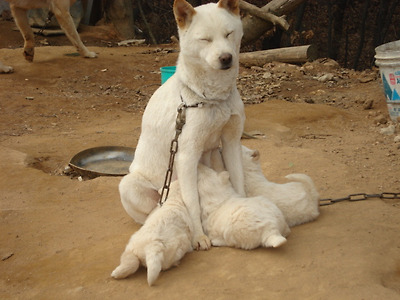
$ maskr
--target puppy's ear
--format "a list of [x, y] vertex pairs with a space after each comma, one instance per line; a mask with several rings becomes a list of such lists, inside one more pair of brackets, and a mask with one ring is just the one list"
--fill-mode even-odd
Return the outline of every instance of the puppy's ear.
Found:
[[174, 3], [173, 9], [176, 21], [179, 28], [182, 29], [190, 25], [191, 22], [193, 17], [196, 13], [194, 9], [189, 3], [184, 0], [175, 0]]
[[227, 9], [229, 11], [236, 15], [239, 15], [240, 13], [239, 4], [239, 0], [220, 0], [218, 3], [218, 7]]
[[254, 150], [251, 155], [253, 161], [258, 161], [260, 157], [260, 154], [258, 150]]

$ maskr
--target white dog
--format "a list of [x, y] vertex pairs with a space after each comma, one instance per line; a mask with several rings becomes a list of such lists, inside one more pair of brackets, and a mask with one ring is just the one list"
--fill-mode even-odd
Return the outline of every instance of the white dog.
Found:
[[245, 117], [243, 104], [236, 87], [240, 42], [243, 32], [237, 0], [221, 0], [217, 3], [210, 3], [194, 8], [184, 0], [174, 0], [174, 12], [178, 27], [180, 42], [180, 51], [176, 73], [154, 93], [147, 106], [142, 119], [142, 131], [136, 149], [135, 158], [130, 168], [130, 173], [123, 178], [119, 187], [122, 204], [129, 215], [139, 223], [143, 223], [148, 215], [156, 205], [159, 198], [158, 190], [162, 188], [169, 162], [171, 143], [175, 135], [175, 126], [177, 115], [177, 108], [181, 105], [186, 107], [186, 123], [178, 140], [179, 146], [175, 157], [174, 178], [178, 177], [184, 203], [188, 209], [194, 224], [193, 247], [197, 249], [209, 249], [210, 241], [203, 231], [200, 218], [200, 209], [197, 182], [197, 167], [203, 153], [222, 145], [222, 156], [234, 188], [240, 195], [244, 195], [244, 183], [240, 141]]
[[126, 277], [136, 272], [140, 265], [147, 266], [147, 280], [150, 287], [158, 277], [161, 270], [165, 270], [178, 264], [181, 258], [188, 252], [192, 251], [191, 238], [193, 230], [192, 222], [189, 215], [188, 211], [183, 203], [181, 196], [178, 182], [176, 181], [171, 184], [170, 197], [162, 207], [156, 207], [147, 219], [145, 223], [137, 232], [133, 234], [121, 257], [121, 264], [112, 272], [111, 276], [118, 279]]
[[[27, 14], [27, 9], [48, 8], [53, 12], [57, 19], [59, 24], [71, 42], [77, 49], [78, 51], [83, 57], [92, 58], [96, 57], [96, 53], [88, 50], [82, 42], [76, 29], [72, 18], [69, 11], [70, 7], [76, 0], [7, 0], [10, 4], [10, 8], [15, 21], [24, 39], [24, 55], [26, 60], [33, 61], [34, 55], [34, 47], [35, 45], [33, 32], [29, 24]], [[13, 69], [0, 63], [0, 71], [5, 73], [12, 72]]]
[[245, 185], [246, 195], [250, 197], [262, 195], [274, 202], [282, 212], [285, 217], [286, 221], [290, 227], [314, 220], [319, 216], [319, 195], [311, 178], [304, 174], [290, 174], [285, 177], [293, 182], [279, 184], [268, 181], [263, 174], [259, 160], [261, 154], [256, 150], [251, 150], [242, 145], [243, 163], [245, 178]]
[[199, 177], [198, 184], [202, 214], [203, 227], [211, 240], [213, 246], [231, 246], [249, 250], [260, 246], [267, 247], [278, 247], [287, 242], [285, 237], [291, 232], [282, 213], [274, 203], [262, 196], [247, 198], [242, 197], [235, 192], [229, 180], [229, 173], [225, 171], [218, 173], [212, 169], [200, 164], [198, 173]]

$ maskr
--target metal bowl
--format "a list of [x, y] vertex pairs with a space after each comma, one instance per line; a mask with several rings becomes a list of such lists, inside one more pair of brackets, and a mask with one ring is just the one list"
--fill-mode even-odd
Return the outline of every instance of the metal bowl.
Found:
[[96, 147], [84, 150], [73, 156], [69, 163], [70, 167], [81, 176], [86, 176], [92, 178], [100, 176], [121, 176], [126, 175], [129, 171], [129, 167], [133, 160], [135, 150], [134, 148], [118, 146], [105, 146], [101, 147]]

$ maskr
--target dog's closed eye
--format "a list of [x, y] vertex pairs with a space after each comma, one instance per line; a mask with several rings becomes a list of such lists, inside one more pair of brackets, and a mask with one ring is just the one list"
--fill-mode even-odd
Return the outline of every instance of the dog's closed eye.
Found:
[[212, 42], [212, 39], [208, 37], [204, 37], [199, 39], [202, 41], [208, 42]]
[[234, 32], [232, 31], [228, 33], [227, 33], [225, 37], [227, 38]]

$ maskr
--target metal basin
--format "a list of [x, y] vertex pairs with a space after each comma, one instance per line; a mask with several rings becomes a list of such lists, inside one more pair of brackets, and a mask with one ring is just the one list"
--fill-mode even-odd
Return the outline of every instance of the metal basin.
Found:
[[104, 146], [102, 147], [97, 147], [84, 150], [75, 155], [69, 162], [69, 166], [80, 175], [93, 178], [99, 176], [121, 176], [126, 175], [129, 171], [129, 167], [133, 160], [135, 150], [134, 148], [118, 146]]

